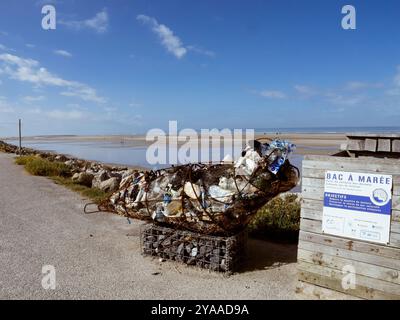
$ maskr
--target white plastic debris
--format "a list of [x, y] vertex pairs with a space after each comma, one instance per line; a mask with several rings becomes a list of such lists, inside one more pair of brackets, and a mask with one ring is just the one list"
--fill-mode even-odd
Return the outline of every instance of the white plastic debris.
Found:
[[262, 159], [260, 155], [255, 151], [248, 147], [248, 148], [245, 149], [245, 155], [241, 157], [236, 161], [234, 166], [237, 170], [237, 175], [251, 176], [257, 167], [258, 163]]
[[184, 186], [184, 191], [186, 195], [195, 200], [199, 198], [201, 196], [201, 192], [200, 188], [197, 184], [193, 184], [190, 182], [186, 182]]
[[209, 187], [209, 195], [213, 198], [219, 201], [228, 203], [229, 202], [231, 201], [231, 197], [236, 193], [234, 191], [223, 189], [221, 187], [214, 185]]

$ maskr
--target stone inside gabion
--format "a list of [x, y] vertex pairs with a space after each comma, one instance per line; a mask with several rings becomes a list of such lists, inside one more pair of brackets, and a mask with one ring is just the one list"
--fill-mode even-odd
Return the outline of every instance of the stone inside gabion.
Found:
[[245, 231], [229, 237], [209, 236], [187, 231], [158, 226], [152, 224], [144, 227], [141, 233], [142, 254], [146, 255], [160, 257], [161, 260], [167, 259], [213, 271], [230, 273], [235, 271], [240, 267], [245, 250], [247, 237]]

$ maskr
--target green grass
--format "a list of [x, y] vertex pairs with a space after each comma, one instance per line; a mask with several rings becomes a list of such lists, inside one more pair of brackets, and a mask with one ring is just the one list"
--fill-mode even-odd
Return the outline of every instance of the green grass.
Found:
[[29, 162], [34, 160], [38, 157], [32, 156], [23, 156], [15, 158], [15, 163], [18, 165], [25, 165]]
[[264, 238], [285, 242], [297, 242], [300, 222], [300, 204], [296, 195], [291, 194], [284, 197], [277, 197], [273, 199], [259, 211], [249, 225], [249, 232], [253, 237]]
[[26, 170], [33, 175], [40, 176], [46, 176], [50, 177], [54, 176], [67, 177], [71, 175], [71, 172], [69, 167], [63, 163], [54, 161], [54, 162], [49, 161], [49, 160], [38, 157], [32, 156], [23, 156], [17, 158], [15, 162], [20, 165], [24, 165]]
[[61, 177], [51, 177], [53, 181], [57, 184], [62, 185], [75, 192], [77, 192], [83, 196], [90, 199], [94, 202], [98, 204], [103, 201], [107, 199], [108, 199], [111, 194], [112, 193], [108, 193], [96, 188], [92, 188], [85, 186], [79, 184], [73, 181], [69, 178]]
[[16, 158], [15, 163], [19, 165], [23, 165], [28, 172], [33, 175], [50, 177], [56, 184], [62, 185], [73, 191], [77, 192], [83, 196], [92, 200], [93, 202], [98, 203], [108, 198], [110, 194], [103, 191], [102, 190], [81, 185], [71, 180], [71, 171], [69, 167], [63, 163], [54, 161], [54, 162], [39, 157], [33, 156], [23, 156]]

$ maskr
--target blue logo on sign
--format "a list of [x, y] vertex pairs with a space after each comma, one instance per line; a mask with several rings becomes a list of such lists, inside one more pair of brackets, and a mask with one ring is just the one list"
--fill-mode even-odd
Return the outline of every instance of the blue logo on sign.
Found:
[[381, 206], [385, 205], [388, 201], [388, 197], [389, 198], [387, 193], [384, 189], [378, 188], [379, 189], [375, 189], [372, 193], [372, 197], [371, 198], [372, 202], [376, 204], [377, 205]]

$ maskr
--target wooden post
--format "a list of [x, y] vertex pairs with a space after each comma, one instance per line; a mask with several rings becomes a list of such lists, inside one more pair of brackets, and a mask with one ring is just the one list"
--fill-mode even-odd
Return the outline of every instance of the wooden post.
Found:
[[21, 157], [22, 144], [21, 129], [21, 119], [19, 119], [19, 154]]

